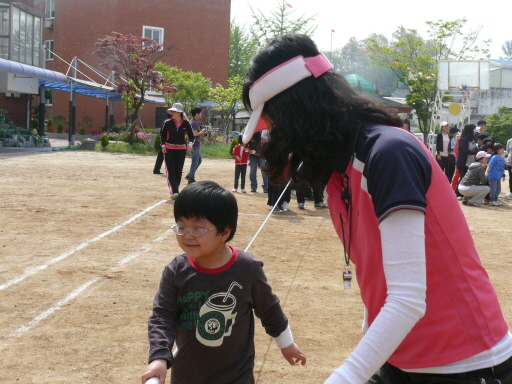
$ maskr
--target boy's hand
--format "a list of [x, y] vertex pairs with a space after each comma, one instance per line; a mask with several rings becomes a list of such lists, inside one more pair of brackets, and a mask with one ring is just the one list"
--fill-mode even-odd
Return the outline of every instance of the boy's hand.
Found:
[[152, 377], [158, 377], [161, 384], [165, 383], [166, 374], [167, 370], [167, 364], [166, 360], [161, 359], [157, 359], [150, 363], [146, 368], [141, 378], [141, 383], [144, 384]]
[[297, 365], [299, 361], [301, 361], [301, 365], [305, 366], [306, 362], [306, 357], [300, 350], [298, 346], [294, 343], [293, 342], [290, 346], [281, 349], [282, 354], [287, 361], [292, 365]]

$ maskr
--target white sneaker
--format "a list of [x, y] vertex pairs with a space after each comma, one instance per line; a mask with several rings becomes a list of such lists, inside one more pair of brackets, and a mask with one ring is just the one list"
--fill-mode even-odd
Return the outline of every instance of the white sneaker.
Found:
[[285, 211], [289, 211], [290, 209], [289, 203], [285, 201], [286, 202], [283, 202], [282, 206]]
[[237, 189], [235, 188], [233, 188], [232, 191], [233, 193], [237, 193]]
[[270, 205], [268, 205], [269, 212], [270, 211], [274, 210], [272, 209], [274, 208]]
[[491, 201], [490, 200], [489, 205], [494, 206], [498, 206], [501, 205], [497, 202], [495, 201]]
[[512, 192], [510, 192], [508, 193], [503, 197], [509, 198], [512, 198]]
[[178, 193], [175, 193], [171, 195], [171, 199], [174, 200], [178, 197]]

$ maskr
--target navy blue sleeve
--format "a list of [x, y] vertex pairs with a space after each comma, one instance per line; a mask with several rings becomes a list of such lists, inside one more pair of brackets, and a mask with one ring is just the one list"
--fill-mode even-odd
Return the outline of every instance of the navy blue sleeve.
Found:
[[375, 212], [380, 221], [393, 211], [401, 209], [412, 209], [419, 210], [424, 212], [426, 207], [426, 194], [431, 182], [431, 174], [432, 170], [428, 155], [416, 138], [410, 134], [388, 127], [385, 133], [376, 135], [367, 141], [367, 154], [363, 174], [367, 181], [367, 187], [373, 203]]

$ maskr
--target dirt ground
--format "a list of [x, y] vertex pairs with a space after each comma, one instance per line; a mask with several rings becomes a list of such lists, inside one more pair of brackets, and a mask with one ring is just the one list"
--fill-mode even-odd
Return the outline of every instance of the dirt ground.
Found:
[[[146, 364], [148, 347], [146, 323], [163, 267], [181, 251], [169, 229], [173, 222], [173, 209], [164, 176], [152, 174], [155, 157], [60, 151], [0, 158], [0, 383], [139, 383], [141, 373]], [[344, 290], [342, 284], [343, 252], [326, 210], [315, 210], [309, 201], [304, 211], [298, 210], [293, 200], [291, 212], [272, 216], [249, 250], [265, 262], [265, 271], [287, 314], [297, 342], [308, 358], [307, 367], [290, 367], [282, 357], [279, 350], [257, 322], [256, 333], [256, 383], [322, 383], [348, 355], [360, 338], [363, 309], [356, 282], [351, 290]], [[511, 261], [508, 257], [512, 243], [512, 204], [499, 207], [474, 208], [462, 206], [483, 262], [498, 293], [506, 319], [512, 325]], [[268, 214], [265, 195], [260, 188], [258, 193], [237, 194], [240, 210], [238, 231], [231, 244], [244, 250]], [[231, 160], [204, 159], [196, 179], [212, 179], [231, 190], [234, 165]]]

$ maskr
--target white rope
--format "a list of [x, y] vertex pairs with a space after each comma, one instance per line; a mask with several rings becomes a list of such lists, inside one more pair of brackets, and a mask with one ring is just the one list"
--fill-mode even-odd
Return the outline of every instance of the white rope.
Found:
[[[263, 228], [274, 211], [274, 206], [276, 205], [272, 206], [270, 211], [266, 218], [252, 239], [249, 243], [244, 251], [247, 252]], [[276, 201], [278, 202], [282, 197], [286, 191], [291, 182], [291, 179], [290, 179], [283, 190], [283, 191], [279, 197]], [[303, 163], [302, 161], [298, 166], [297, 171], [301, 168], [301, 167]]]

